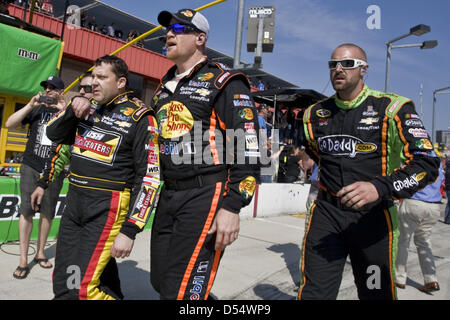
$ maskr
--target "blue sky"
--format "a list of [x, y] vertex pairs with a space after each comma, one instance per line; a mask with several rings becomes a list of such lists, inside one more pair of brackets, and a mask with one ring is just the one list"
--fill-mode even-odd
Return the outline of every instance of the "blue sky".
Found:
[[[327, 63], [334, 48], [341, 43], [351, 42], [360, 45], [367, 53], [370, 67], [365, 82], [373, 89], [384, 90], [386, 59], [386, 42], [409, 32], [410, 28], [421, 23], [431, 26], [432, 31], [419, 37], [412, 35], [395, 43], [400, 44], [420, 43], [427, 40], [438, 40], [438, 46], [428, 50], [422, 50], [417, 47], [412, 48], [392, 49], [389, 91], [408, 97], [415, 102], [417, 111], [421, 113], [419, 94], [421, 83], [423, 87], [423, 122], [431, 134], [432, 122], [433, 90], [450, 86], [450, 0], [431, 0], [427, 1], [409, 0], [382, 1], [350, 0], [245, 0], [244, 28], [241, 61], [252, 64], [254, 55], [246, 51], [248, 7], [258, 5], [275, 6], [275, 45], [272, 53], [263, 53], [263, 70], [306, 89], [313, 89], [328, 96], [334, 94], [329, 78]], [[228, 0], [201, 12], [209, 19], [211, 29], [208, 46], [230, 56], [234, 55], [238, 0]], [[157, 25], [157, 15], [162, 10], [176, 11], [182, 8], [196, 8], [210, 2], [209, 0], [167, 0], [163, 1], [125, 0], [103, 0], [103, 2]], [[440, 130], [450, 129], [450, 93], [437, 95], [435, 129]], [[365, 12], [371, 4], [380, 7], [380, 29], [369, 29], [366, 24], [372, 13]]]

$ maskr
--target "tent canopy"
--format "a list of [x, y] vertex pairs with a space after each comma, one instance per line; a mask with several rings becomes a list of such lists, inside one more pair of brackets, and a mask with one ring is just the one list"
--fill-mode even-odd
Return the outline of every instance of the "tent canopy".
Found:
[[287, 88], [282, 89], [273, 89], [262, 91], [253, 92], [252, 95], [255, 102], [259, 103], [263, 103], [272, 107], [278, 107], [301, 108], [305, 108], [318, 101], [327, 98], [326, 96], [313, 90], [309, 89]]

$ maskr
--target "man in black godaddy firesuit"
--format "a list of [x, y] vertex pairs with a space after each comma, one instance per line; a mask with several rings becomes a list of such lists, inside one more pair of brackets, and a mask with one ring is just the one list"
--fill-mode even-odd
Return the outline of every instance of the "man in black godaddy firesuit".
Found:
[[[329, 62], [330, 79], [336, 94], [309, 107], [304, 113], [304, 129], [307, 152], [319, 166], [319, 195], [310, 209], [303, 244], [301, 263], [301, 282], [298, 299], [336, 299], [338, 292], [346, 259], [349, 255], [360, 299], [396, 299], [394, 280], [395, 253], [397, 246], [397, 218], [393, 200], [408, 197], [435, 180], [438, 174], [439, 159], [433, 156], [431, 143], [424, 127], [416, 112], [412, 101], [398, 95], [371, 90], [362, 81], [368, 69], [366, 54], [361, 48], [353, 44], [344, 44], [336, 48]], [[406, 164], [400, 168], [400, 162]]]
[[[211, 289], [224, 248], [237, 239], [239, 231], [239, 211], [250, 203], [259, 177], [259, 150], [257, 135], [258, 129], [257, 114], [250, 97], [248, 79], [241, 73], [237, 73], [218, 63], [212, 62], [205, 57], [205, 45], [209, 30], [209, 23], [203, 15], [190, 9], [183, 9], [174, 14], [163, 10], [158, 17], [158, 22], [167, 29], [167, 58], [176, 63], [162, 79], [153, 99], [153, 103], [160, 131], [159, 141], [162, 176], [164, 183], [152, 228], [151, 249], [151, 283], [160, 294], [161, 299], [207, 299]], [[231, 131], [236, 133], [234, 137], [224, 136]]]

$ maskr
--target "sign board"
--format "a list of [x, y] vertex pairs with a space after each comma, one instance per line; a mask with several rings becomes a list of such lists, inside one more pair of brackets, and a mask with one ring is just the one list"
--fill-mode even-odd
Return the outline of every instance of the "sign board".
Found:
[[56, 75], [61, 60], [63, 48], [63, 42], [14, 27], [0, 23], [0, 40], [1, 38], [0, 53], [1, 68], [0, 77], [0, 93], [8, 94], [15, 96], [30, 98], [42, 90], [40, 82], [47, 79], [50, 75]]
[[275, 25], [274, 21], [275, 15], [275, 7], [271, 6], [254, 6], [248, 8], [247, 37], [247, 52], [254, 52], [257, 46], [258, 40], [258, 30], [259, 18], [263, 19], [262, 44], [262, 52], [272, 52], [274, 45], [274, 39]]

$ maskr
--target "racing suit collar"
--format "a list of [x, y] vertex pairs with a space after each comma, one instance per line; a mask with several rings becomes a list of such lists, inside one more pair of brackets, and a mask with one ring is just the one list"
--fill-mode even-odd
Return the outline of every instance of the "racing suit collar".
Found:
[[345, 110], [352, 109], [357, 107], [366, 99], [369, 94], [370, 90], [366, 84], [364, 84], [362, 89], [360, 93], [352, 100], [342, 100], [338, 98], [337, 94], [336, 93], [333, 97], [335, 102], [338, 107]]
[[[204, 59], [201, 60], [194, 66], [189, 74], [184, 77], [186, 78], [190, 78], [196, 72], [209, 62], [208, 58], [205, 55]], [[170, 80], [174, 78], [176, 73], [177, 67], [175, 64], [173, 67], [169, 69], [167, 73], [161, 80], [161, 84], [163, 84]]]

